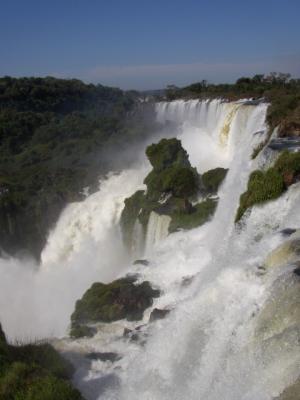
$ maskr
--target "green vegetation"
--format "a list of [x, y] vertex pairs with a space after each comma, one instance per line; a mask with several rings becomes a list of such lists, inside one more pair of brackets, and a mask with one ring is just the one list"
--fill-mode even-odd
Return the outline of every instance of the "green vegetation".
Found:
[[187, 153], [182, 147], [180, 140], [174, 138], [170, 139], [162, 139], [159, 143], [148, 146], [146, 150], [146, 154], [153, 168], [144, 181], [147, 187], [147, 191], [138, 191], [132, 196], [125, 200], [125, 206], [121, 216], [121, 226], [123, 234], [124, 242], [131, 249], [133, 228], [137, 220], [142, 224], [145, 234], [150, 214], [153, 211], [165, 215], [176, 216], [177, 226], [180, 219], [177, 215], [189, 214], [192, 210], [191, 199], [196, 197], [200, 187], [200, 177], [195, 168], [191, 167]]
[[240, 205], [236, 217], [236, 222], [239, 221], [244, 214], [246, 210], [254, 205], [278, 198], [289, 186], [299, 180], [300, 174], [300, 153], [290, 153], [285, 150], [279, 157], [273, 166], [266, 171], [255, 170], [250, 176], [248, 183], [247, 191], [240, 196]]
[[224, 168], [219, 167], [214, 169], [213, 169], [206, 172], [202, 174], [201, 178], [203, 186], [204, 186], [204, 191], [210, 194], [216, 194], [218, 191], [219, 187], [225, 178], [228, 171], [228, 169], [224, 169]]
[[183, 166], [190, 167], [190, 165], [187, 152], [182, 148], [181, 141], [175, 138], [170, 139], [162, 139], [159, 143], [148, 146], [146, 150], [146, 154], [155, 172], [159, 172], [171, 166]]
[[95, 283], [86, 291], [81, 300], [76, 301], [75, 310], [71, 317], [71, 336], [80, 337], [80, 332], [79, 328], [90, 322], [110, 322], [122, 319], [126, 319], [130, 321], [134, 321], [142, 319], [145, 309], [151, 306], [154, 298], [159, 296], [159, 291], [153, 289], [147, 281], [135, 285], [135, 278], [128, 277], [114, 281], [109, 284], [104, 284], [99, 282]]
[[167, 87], [166, 92], [167, 99], [172, 100], [178, 98], [212, 98], [221, 97], [228, 100], [233, 101], [243, 98], [251, 98], [258, 99], [263, 98], [270, 103], [267, 116], [267, 121], [272, 131], [278, 125], [281, 136], [300, 135], [300, 79], [291, 79], [290, 74], [278, 73], [273, 72], [267, 75], [256, 75], [251, 78], [247, 77], [243, 77], [239, 79], [233, 84], [210, 84], [204, 80], [201, 82], [193, 84], [183, 88], [178, 88], [174, 86]]
[[171, 214], [171, 222], [169, 228], [170, 233], [178, 230], [179, 229], [192, 229], [197, 227], [207, 222], [214, 213], [217, 205], [217, 201], [212, 199], [208, 199], [195, 205], [192, 209], [190, 213], [186, 213], [180, 210], [176, 211]]
[[14, 254], [20, 250], [26, 250], [38, 258], [44, 245], [48, 231], [56, 221], [62, 209], [69, 202], [83, 199], [82, 190], [85, 186], [94, 186], [98, 183], [99, 173], [103, 175], [116, 164], [109, 155], [114, 149], [122, 153], [123, 148], [146, 136], [150, 128], [145, 116], [138, 112], [137, 94], [99, 85], [87, 85], [78, 80], [66, 80], [51, 78], [25, 78], [17, 79], [6, 77], [0, 79], [0, 236], [1, 248], [9, 253]]
[[0, 324], [0, 399], [6, 400], [84, 400], [79, 392], [70, 385], [69, 380], [73, 372], [73, 367], [56, 352], [53, 347], [48, 344], [32, 344], [20, 346], [13, 346], [7, 343]]
[[130, 249], [132, 244], [132, 235], [135, 224], [137, 220], [143, 225], [145, 235], [150, 213], [153, 211], [161, 215], [169, 215], [172, 219], [168, 230], [171, 233], [179, 229], [191, 229], [201, 225], [209, 220], [215, 211], [217, 203], [217, 201], [208, 198], [192, 207], [191, 200], [195, 200], [199, 192], [205, 196], [216, 195], [219, 187], [227, 173], [227, 169], [221, 168], [217, 168], [207, 171], [200, 177], [195, 168], [190, 165], [187, 152], [183, 149], [179, 140], [175, 139], [162, 139], [158, 144], [153, 144], [146, 149], [146, 153], [153, 168], [144, 181], [147, 187], [147, 191], [138, 191], [129, 198], [125, 200], [125, 206], [121, 218], [121, 225], [124, 242]]

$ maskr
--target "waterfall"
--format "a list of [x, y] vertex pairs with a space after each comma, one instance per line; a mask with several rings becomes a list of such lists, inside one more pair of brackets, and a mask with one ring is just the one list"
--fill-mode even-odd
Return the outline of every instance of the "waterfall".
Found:
[[[61, 339], [55, 344], [75, 361], [77, 369], [74, 380], [88, 400], [200, 400], [271, 400], [298, 375], [300, 361], [297, 331], [291, 329], [282, 337], [271, 332], [266, 340], [259, 333], [261, 311], [274, 295], [278, 282], [289, 269], [283, 271], [279, 268], [262, 276], [259, 271], [269, 253], [284, 241], [281, 229], [300, 227], [300, 184], [291, 186], [285, 194], [275, 201], [254, 207], [238, 227], [233, 224], [240, 196], [245, 191], [250, 172], [264, 163], [263, 155], [255, 161], [251, 160], [252, 151], [266, 136], [266, 104], [252, 105], [224, 102], [220, 100], [180, 100], [172, 102], [161, 102], [156, 105], [157, 120], [161, 123], [171, 122], [176, 125], [176, 134], [189, 154], [191, 163], [201, 173], [216, 167], [227, 167], [229, 171], [218, 193], [219, 201], [215, 214], [211, 221], [196, 229], [168, 234], [169, 217], [151, 213], [147, 229], [145, 248], [149, 266], [132, 265], [123, 251], [118, 224], [124, 199], [143, 186], [143, 180], [150, 168], [145, 159], [118, 175], [112, 175], [102, 182], [98, 192], [86, 198], [83, 202], [69, 205], [64, 211], [51, 234], [42, 255], [42, 265], [38, 267], [29, 261], [0, 260], [0, 320], [11, 338], [20, 336], [63, 335], [66, 331], [75, 302], [93, 282], [111, 280], [129, 273], [138, 275], [140, 281], [146, 280], [161, 290], [161, 296], [155, 300], [153, 307], [172, 310], [165, 319], [148, 324], [151, 309], [147, 310], [142, 321], [135, 322], [121, 321], [101, 325], [95, 338], [77, 340]], [[84, 355], [89, 352], [116, 352], [122, 356], [115, 364], [98, 360], [87, 363]], [[123, 328], [136, 329], [142, 336], [141, 345], [123, 337]], [[142, 247], [139, 238], [141, 227], [137, 225], [134, 229], [138, 252]]]
[[164, 215], [160, 215], [152, 211], [150, 215], [149, 220], [147, 227], [145, 251], [146, 256], [151, 254], [154, 248], [165, 239], [168, 235], [168, 230], [171, 220], [170, 216]]

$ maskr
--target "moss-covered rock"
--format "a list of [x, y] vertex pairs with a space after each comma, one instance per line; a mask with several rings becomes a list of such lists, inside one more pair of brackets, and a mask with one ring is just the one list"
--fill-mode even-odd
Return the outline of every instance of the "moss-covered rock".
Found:
[[284, 181], [282, 176], [277, 171], [272, 168], [265, 172], [257, 170], [253, 172], [250, 176], [248, 183], [247, 191], [241, 195], [240, 200], [240, 204], [237, 213], [235, 221], [239, 221], [247, 209], [253, 206], [253, 205], [263, 203], [269, 200], [276, 199], [283, 193], [284, 189]]
[[5, 400], [82, 400], [82, 396], [77, 390], [73, 388], [69, 382], [60, 379], [34, 364], [27, 364], [19, 362], [13, 362], [0, 377], [0, 399]]
[[7, 343], [5, 336], [0, 325], [0, 400], [81, 400], [83, 399], [80, 393], [72, 387], [68, 380], [71, 378], [73, 371], [72, 365], [60, 356], [58, 352], [50, 345], [46, 343], [36, 344], [30, 344], [19, 346], [13, 346]]
[[289, 153], [288, 151], [284, 151], [279, 157], [273, 166], [266, 171], [255, 170], [250, 176], [248, 183], [247, 191], [242, 194], [240, 198], [240, 202], [235, 221], [239, 221], [247, 209], [256, 204], [264, 203], [264, 202], [278, 198], [290, 185], [296, 182], [300, 179], [300, 153]]
[[218, 191], [219, 187], [225, 178], [228, 171], [228, 169], [227, 169], [219, 167], [214, 169], [206, 171], [207, 172], [203, 173], [201, 177], [203, 186], [204, 187], [204, 191], [209, 194], [216, 194]]
[[70, 334], [71, 337], [75, 339], [86, 337], [90, 338], [94, 336], [96, 332], [97, 331], [93, 328], [82, 324], [74, 323], [73, 323], [71, 327]]
[[95, 283], [86, 292], [81, 299], [76, 302], [75, 310], [71, 316], [72, 328], [90, 322], [110, 322], [122, 319], [126, 319], [130, 321], [139, 320], [143, 317], [144, 310], [152, 305], [153, 298], [159, 296], [159, 291], [152, 288], [149, 283], [145, 281], [140, 284], [134, 284], [135, 279], [130, 277], [121, 279], [114, 281], [109, 284]]
[[[188, 215], [194, 211], [190, 201], [197, 196], [200, 186], [200, 177], [195, 168], [192, 168], [188, 159], [188, 154], [182, 147], [180, 140], [174, 138], [172, 139], [162, 139], [159, 143], [151, 145], [145, 150], [153, 169], [147, 176], [144, 181], [147, 187], [147, 192], [139, 191], [129, 198], [125, 200], [125, 206], [121, 216], [121, 225], [124, 242], [130, 250], [132, 246], [134, 228], [137, 220], [142, 225], [143, 229], [142, 234], [145, 236], [150, 215], [153, 211], [161, 215], [174, 215], [174, 219], [179, 220], [184, 214]], [[185, 226], [187, 230], [190, 223], [175, 224], [177, 230], [177, 225], [181, 227]], [[180, 216], [175, 215], [177, 212]]]
[[170, 139], [162, 139], [159, 143], [148, 146], [146, 150], [146, 154], [153, 168], [157, 173], [172, 165], [183, 166], [189, 167], [190, 165], [187, 152], [182, 148], [181, 141], [175, 138]]
[[192, 229], [202, 225], [210, 219], [214, 213], [217, 205], [217, 201], [212, 199], [208, 199], [198, 204], [193, 207], [191, 212], [189, 213], [180, 210], [171, 214], [171, 222], [169, 226], [169, 232], [171, 233], [176, 231], [180, 229]]

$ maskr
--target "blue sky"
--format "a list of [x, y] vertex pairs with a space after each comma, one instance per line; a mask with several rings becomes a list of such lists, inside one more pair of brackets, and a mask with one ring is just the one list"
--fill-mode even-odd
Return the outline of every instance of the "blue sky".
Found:
[[51, 0], [1, 0], [0, 39], [0, 75], [25, 76], [39, 76], [52, 75], [60, 77], [76, 77], [85, 81], [137, 89], [161, 88], [169, 84], [183, 85], [204, 79], [214, 82], [235, 81], [239, 76], [274, 71], [290, 72], [300, 78], [300, 0], [253, 0], [249, 1], [217, 0], [122, 0]]

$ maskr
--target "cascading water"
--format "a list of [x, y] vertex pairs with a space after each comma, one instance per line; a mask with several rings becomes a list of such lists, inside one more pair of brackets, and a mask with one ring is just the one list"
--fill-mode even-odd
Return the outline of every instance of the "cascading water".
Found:
[[[284, 240], [279, 230], [300, 225], [300, 191], [299, 184], [293, 186], [278, 200], [253, 209], [239, 227], [233, 225], [240, 195], [246, 188], [249, 172], [264, 160], [251, 161], [252, 150], [266, 137], [265, 120], [267, 104], [253, 106], [219, 101], [179, 101], [156, 104], [157, 118], [162, 124], [169, 120], [177, 126], [176, 133], [190, 156], [190, 162], [201, 172], [220, 166], [230, 169], [219, 191], [220, 198], [216, 212], [211, 221], [194, 230], [167, 235], [168, 221], [156, 215], [151, 216], [147, 230], [146, 247], [148, 266], [130, 265], [122, 248], [118, 225], [123, 200], [140, 187], [149, 167], [144, 162], [117, 176], [113, 175], [101, 184], [99, 192], [89, 197], [83, 202], [69, 206], [62, 215], [44, 250], [40, 269], [27, 267], [14, 260], [1, 260], [0, 319], [11, 338], [22, 335], [64, 335], [75, 302], [93, 281], [106, 281], [129, 273], [139, 273], [139, 281], [148, 280], [163, 292], [152, 306], [172, 310], [166, 318], [148, 325], [150, 310], [145, 311], [143, 322], [120, 321], [110, 324], [99, 324], [97, 334], [91, 339], [59, 339], [55, 345], [67, 354], [76, 365], [75, 383], [83, 392], [87, 399], [150, 400], [271, 400], [296, 377], [299, 366], [298, 342], [292, 334], [286, 337], [284, 346], [278, 346], [278, 336], [265, 341], [259, 335], [259, 314], [270, 295], [273, 284], [280, 274], [279, 270], [263, 276], [257, 273], [268, 253]], [[122, 357], [115, 363], [97, 360], [87, 363], [83, 355], [90, 352], [116, 352]], [[137, 325], [142, 326], [139, 331], [143, 339], [143, 346], [122, 336], [124, 328], [134, 329]], [[11, 287], [17, 287], [12, 296]], [[49, 306], [54, 301], [54, 309]]]
[[168, 230], [171, 219], [168, 215], [160, 215], [152, 211], [150, 215], [148, 224], [147, 228], [145, 248], [145, 254], [151, 254], [152, 250], [163, 240], [168, 236]]

